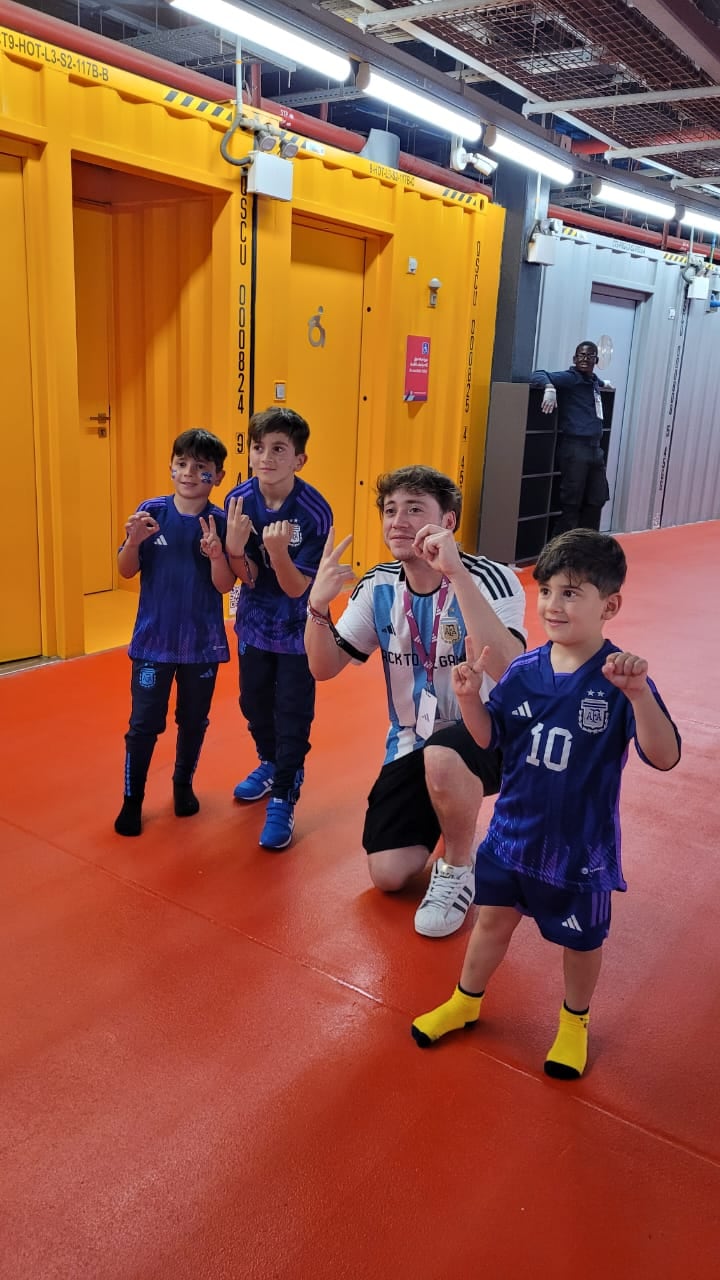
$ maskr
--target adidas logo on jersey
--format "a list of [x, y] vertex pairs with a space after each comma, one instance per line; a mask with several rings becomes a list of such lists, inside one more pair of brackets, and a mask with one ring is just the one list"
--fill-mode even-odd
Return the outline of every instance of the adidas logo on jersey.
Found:
[[574, 913], [562, 922], [562, 926], [576, 932], [582, 933], [583, 931]]
[[154, 541], [154, 545], [161, 546], [166, 546], [168, 545], [167, 541], [161, 533]]
[[392, 635], [397, 634], [391, 622], [390, 624], [382, 628], [382, 633]]
[[532, 718], [532, 713], [529, 704], [527, 700], [511, 712], [513, 716], [524, 718]]

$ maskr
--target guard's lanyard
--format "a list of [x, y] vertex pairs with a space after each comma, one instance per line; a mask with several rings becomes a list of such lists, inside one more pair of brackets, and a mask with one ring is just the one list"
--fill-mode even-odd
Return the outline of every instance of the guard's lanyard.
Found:
[[449, 581], [443, 577], [439, 591], [434, 615], [429, 652], [425, 649], [416, 620], [413, 613], [410, 592], [405, 588], [403, 600], [404, 611], [408, 622], [412, 644], [426, 673], [427, 685], [429, 689], [433, 689], [433, 675], [436, 657], [440, 618], [446, 601], [449, 589]]

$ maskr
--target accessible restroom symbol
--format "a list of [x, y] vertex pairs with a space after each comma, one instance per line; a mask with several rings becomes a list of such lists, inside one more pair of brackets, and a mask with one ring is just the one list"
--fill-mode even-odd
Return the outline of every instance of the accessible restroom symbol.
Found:
[[322, 322], [322, 318], [324, 310], [323, 306], [319, 306], [316, 314], [312, 316], [308, 322], [308, 340], [311, 346], [316, 347], [324, 347], [326, 334]]

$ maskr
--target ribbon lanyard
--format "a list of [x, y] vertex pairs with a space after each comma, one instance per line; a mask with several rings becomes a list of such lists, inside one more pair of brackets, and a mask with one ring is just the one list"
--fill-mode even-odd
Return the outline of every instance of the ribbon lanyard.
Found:
[[433, 675], [435, 664], [440, 619], [447, 597], [449, 589], [449, 581], [443, 577], [440, 588], [434, 615], [429, 652], [425, 649], [416, 620], [413, 613], [410, 592], [405, 588], [403, 602], [404, 611], [408, 622], [412, 644], [420, 659], [426, 673], [427, 685], [429, 689], [433, 689]]

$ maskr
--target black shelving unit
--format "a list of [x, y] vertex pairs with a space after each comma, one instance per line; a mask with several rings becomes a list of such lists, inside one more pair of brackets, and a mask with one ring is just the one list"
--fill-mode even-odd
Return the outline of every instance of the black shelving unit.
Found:
[[554, 518], [558, 515], [557, 495], [559, 479], [555, 464], [557, 433], [557, 411], [546, 415], [541, 409], [543, 390], [529, 387], [520, 493], [517, 516], [517, 528], [514, 561], [519, 564], [533, 561], [550, 537]]
[[[542, 414], [543, 391], [524, 384], [496, 383], [492, 387], [480, 521], [479, 548], [482, 553], [505, 563], [526, 564], [533, 562], [552, 534], [554, 521], [559, 513], [559, 476], [555, 463], [557, 436], [557, 412]], [[615, 391], [602, 391], [604, 424], [602, 446], [607, 459]]]

